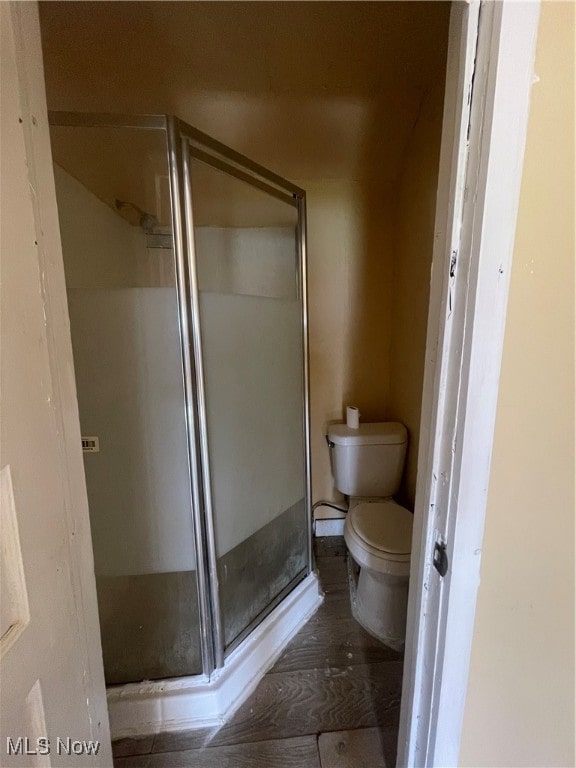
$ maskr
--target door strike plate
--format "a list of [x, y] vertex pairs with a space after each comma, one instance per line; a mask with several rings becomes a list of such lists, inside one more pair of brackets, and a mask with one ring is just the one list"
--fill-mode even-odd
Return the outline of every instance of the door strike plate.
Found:
[[442, 578], [446, 575], [448, 568], [448, 557], [446, 551], [446, 543], [439, 541], [437, 541], [434, 548], [433, 565]]

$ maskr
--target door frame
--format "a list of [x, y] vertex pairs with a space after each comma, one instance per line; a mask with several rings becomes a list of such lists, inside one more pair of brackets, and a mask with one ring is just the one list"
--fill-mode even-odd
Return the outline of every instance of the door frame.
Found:
[[[539, 17], [539, 0], [494, 2], [453, 2], [451, 13], [423, 394], [403, 685], [397, 766], [458, 766], [479, 577], [484, 525], [516, 220], [518, 210]], [[448, 570], [442, 577], [433, 566], [436, 543], [447, 552]]]

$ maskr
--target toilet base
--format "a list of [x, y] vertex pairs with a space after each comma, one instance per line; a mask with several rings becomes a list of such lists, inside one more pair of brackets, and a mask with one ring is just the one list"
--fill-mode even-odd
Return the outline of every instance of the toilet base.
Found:
[[408, 590], [408, 577], [383, 574], [361, 566], [358, 573], [358, 567], [349, 554], [351, 585], [351, 602], [353, 616], [371, 635], [392, 649], [399, 652], [403, 651], [405, 642]]

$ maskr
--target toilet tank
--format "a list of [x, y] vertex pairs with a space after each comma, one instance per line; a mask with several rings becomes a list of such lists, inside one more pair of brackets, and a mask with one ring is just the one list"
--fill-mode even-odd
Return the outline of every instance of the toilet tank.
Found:
[[348, 496], [371, 497], [391, 497], [398, 491], [403, 471], [407, 444], [407, 430], [403, 424], [396, 422], [380, 422], [378, 423], [361, 423], [358, 429], [351, 428], [344, 424], [336, 424], [329, 427], [328, 434], [330, 449], [332, 470], [336, 486], [340, 492]]

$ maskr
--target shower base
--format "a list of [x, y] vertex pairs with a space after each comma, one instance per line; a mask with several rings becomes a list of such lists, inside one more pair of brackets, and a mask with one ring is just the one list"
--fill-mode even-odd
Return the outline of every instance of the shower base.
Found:
[[227, 658], [223, 668], [215, 671], [209, 678], [204, 675], [134, 683], [109, 687], [107, 697], [112, 739], [140, 736], [161, 732], [221, 726], [254, 690], [266, 672], [275, 662], [289, 642], [321, 605], [323, 598], [316, 573], [310, 573]]

